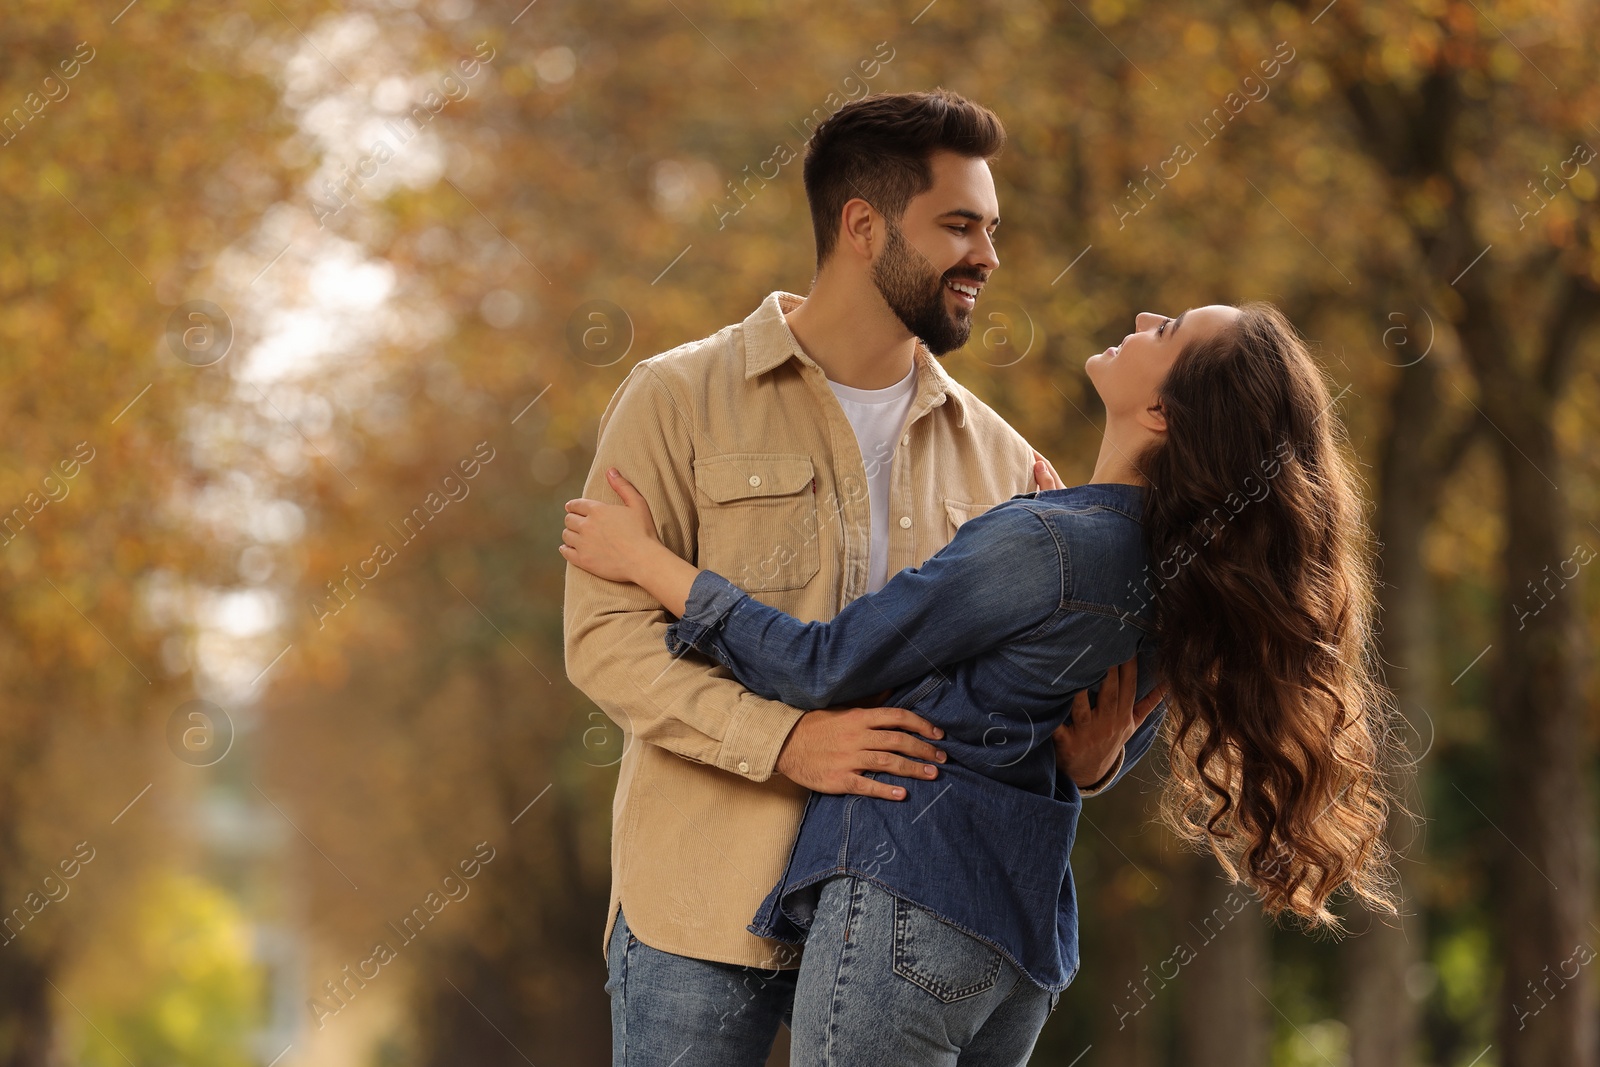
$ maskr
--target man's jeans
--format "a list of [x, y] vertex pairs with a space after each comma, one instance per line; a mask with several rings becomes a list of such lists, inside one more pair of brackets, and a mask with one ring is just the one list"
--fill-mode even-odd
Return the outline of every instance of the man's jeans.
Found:
[[864, 880], [842, 875], [824, 884], [800, 970], [773, 971], [697, 960], [649, 948], [632, 935], [619, 912], [608, 949], [608, 992], [612, 998], [613, 1066], [623, 1067], [763, 1067], [782, 1022], [792, 1021], [792, 1067], [948, 1067], [1022, 1067], [1058, 998], [1033, 984], [993, 948]]
[[799, 971], [738, 966], [683, 957], [648, 947], [632, 935], [619, 911], [608, 947], [608, 980], [605, 987], [612, 1001], [613, 1067], [764, 1067], [781, 1024], [789, 1021]]

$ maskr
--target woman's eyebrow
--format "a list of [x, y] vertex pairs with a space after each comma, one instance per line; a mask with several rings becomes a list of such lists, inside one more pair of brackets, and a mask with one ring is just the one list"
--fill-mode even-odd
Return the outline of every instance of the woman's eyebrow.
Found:
[[1171, 321], [1173, 322], [1171, 330], [1166, 333], [1168, 337], [1174, 336], [1180, 327], [1183, 320], [1189, 311], [1185, 310], [1177, 318]]

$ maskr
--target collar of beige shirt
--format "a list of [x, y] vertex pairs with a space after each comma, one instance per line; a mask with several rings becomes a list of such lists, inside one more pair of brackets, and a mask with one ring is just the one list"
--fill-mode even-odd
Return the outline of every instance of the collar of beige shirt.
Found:
[[[782, 291], [777, 291], [770, 294], [756, 311], [743, 321], [746, 356], [746, 379], [765, 373], [793, 358], [813, 367], [820, 368], [803, 350], [783, 316], [804, 303], [804, 297]], [[919, 369], [919, 392], [936, 392], [956, 404], [958, 428], [966, 425], [965, 403], [953, 380], [921, 341], [915, 342], [915, 356]]]

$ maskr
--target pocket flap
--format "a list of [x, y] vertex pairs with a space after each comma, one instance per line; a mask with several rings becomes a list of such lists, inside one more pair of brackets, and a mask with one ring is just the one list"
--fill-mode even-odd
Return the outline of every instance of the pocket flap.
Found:
[[987, 503], [972, 503], [946, 498], [945, 503], [948, 518], [957, 529], [968, 520], [989, 510], [996, 505]]
[[696, 486], [716, 503], [726, 503], [738, 500], [791, 495], [806, 489], [812, 482], [814, 471], [810, 457], [802, 454], [746, 454], [728, 454], [696, 460], [693, 467]]

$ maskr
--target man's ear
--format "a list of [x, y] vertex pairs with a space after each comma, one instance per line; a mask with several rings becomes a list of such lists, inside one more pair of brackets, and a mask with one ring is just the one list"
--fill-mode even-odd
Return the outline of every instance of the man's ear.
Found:
[[1167, 430], [1167, 422], [1164, 410], [1159, 400], [1142, 410], [1138, 416], [1138, 424], [1151, 431], [1163, 435]]
[[857, 255], [870, 261], [874, 253], [874, 239], [882, 229], [877, 212], [864, 198], [853, 198], [844, 205], [841, 216], [842, 231], [840, 236], [841, 242], [848, 242]]

